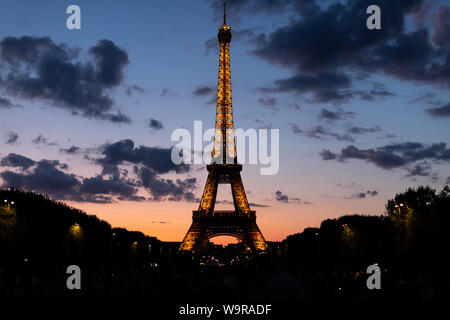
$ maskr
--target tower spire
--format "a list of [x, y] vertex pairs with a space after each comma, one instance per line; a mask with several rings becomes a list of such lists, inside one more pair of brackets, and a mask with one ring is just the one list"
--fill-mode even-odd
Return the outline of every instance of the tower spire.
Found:
[[226, 4], [224, 1], [224, 5], [223, 3], [224, 7], [223, 21], [223, 25], [226, 25]]
[[226, 25], [226, 5], [224, 2], [224, 24], [218, 28], [218, 41], [220, 46], [217, 100], [216, 118], [214, 144], [212, 155], [214, 163], [237, 163], [235, 146], [234, 131], [232, 106], [231, 85], [230, 60], [230, 44], [232, 37], [230, 27]]

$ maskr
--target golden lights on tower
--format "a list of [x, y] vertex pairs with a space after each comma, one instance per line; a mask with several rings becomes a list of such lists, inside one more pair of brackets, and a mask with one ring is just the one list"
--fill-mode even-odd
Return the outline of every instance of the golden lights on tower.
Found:
[[225, 4], [224, 7], [224, 20], [223, 25], [219, 28], [218, 39], [220, 46], [219, 63], [217, 99], [216, 120], [215, 126], [214, 145], [212, 155], [216, 162], [223, 163], [227, 162], [227, 158], [232, 159], [231, 163], [236, 162], [236, 151], [234, 133], [233, 115], [232, 108], [231, 80], [230, 63], [230, 43], [232, 38], [231, 33], [231, 29], [226, 25]]
[[[193, 212], [193, 222], [184, 238], [179, 250], [194, 252], [209, 239], [215, 236], [222, 235], [234, 236], [252, 247], [257, 251], [265, 251], [268, 246], [256, 223], [256, 216], [255, 211], [251, 211], [245, 192], [240, 173], [242, 165], [237, 163], [236, 147], [234, 133], [231, 86], [230, 57], [230, 44], [232, 37], [230, 27], [226, 25], [225, 4], [223, 25], [219, 27], [217, 38], [220, 46], [219, 61], [216, 116], [214, 140], [212, 154], [212, 164], [207, 165], [208, 175], [205, 187], [198, 210]], [[222, 210], [214, 210], [219, 183], [230, 184], [235, 211]]]

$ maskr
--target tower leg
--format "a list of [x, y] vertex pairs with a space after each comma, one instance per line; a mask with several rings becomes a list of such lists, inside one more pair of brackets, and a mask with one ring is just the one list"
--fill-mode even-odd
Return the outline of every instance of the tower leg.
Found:
[[240, 212], [243, 213], [248, 214], [250, 213], [250, 209], [243, 185], [240, 173], [238, 172], [232, 172], [230, 177], [231, 187], [234, 203], [235, 209]]
[[247, 229], [248, 234], [250, 239], [251, 239], [253, 246], [256, 251], [262, 251], [266, 250], [268, 246], [262, 234], [255, 221], [252, 221], [249, 225]]
[[[208, 165], [208, 176], [200, 205], [198, 210], [193, 212], [193, 222], [186, 235], [180, 248], [181, 251], [186, 251], [195, 252], [209, 239], [215, 236], [224, 235], [230, 235], [242, 240], [255, 251], [263, 251], [267, 249], [267, 244], [261, 232], [256, 223], [255, 211], [251, 211], [244, 189], [240, 173], [242, 166], [237, 164], [232, 165]], [[230, 183], [231, 187], [235, 210], [231, 211], [223, 210], [214, 211], [218, 186], [219, 183]], [[223, 181], [219, 178], [223, 176]]]
[[183, 251], [187, 251], [194, 252], [196, 248], [201, 241], [204, 236], [202, 231], [203, 231], [202, 225], [197, 221], [193, 221], [193, 222], [187, 233], [184, 238], [180, 248], [179, 250]]
[[205, 187], [203, 194], [198, 211], [206, 214], [211, 213], [214, 209], [216, 198], [218, 186], [219, 179], [218, 175], [214, 172], [209, 172], [208, 175]]

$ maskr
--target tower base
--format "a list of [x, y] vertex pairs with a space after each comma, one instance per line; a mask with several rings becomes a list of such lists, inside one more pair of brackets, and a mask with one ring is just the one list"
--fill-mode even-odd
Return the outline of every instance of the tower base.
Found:
[[232, 236], [242, 241], [253, 251], [263, 251], [267, 249], [267, 245], [263, 236], [256, 223], [256, 218], [255, 211], [251, 211], [250, 214], [242, 214], [237, 211], [229, 210], [217, 210], [208, 215], [205, 215], [198, 211], [193, 211], [193, 221], [180, 247], [180, 251], [189, 251], [195, 253], [210, 239], [217, 236]]

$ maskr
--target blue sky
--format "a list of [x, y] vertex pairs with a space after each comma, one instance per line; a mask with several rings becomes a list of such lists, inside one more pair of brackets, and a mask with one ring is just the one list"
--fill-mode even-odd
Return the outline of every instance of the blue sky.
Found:
[[[229, 1], [228, 24], [232, 27], [231, 66], [235, 126], [242, 129], [265, 127], [280, 129], [280, 172], [273, 176], [260, 176], [258, 165], [244, 167], [243, 177], [249, 200], [264, 207], [255, 207], [262, 230], [268, 240], [280, 240], [289, 234], [320, 223], [323, 219], [349, 213], [382, 214], [387, 199], [411, 186], [427, 184], [440, 189], [450, 177], [448, 150], [450, 131], [449, 98], [450, 72], [444, 58], [450, 56], [449, 8], [445, 1], [375, 1], [382, 9], [382, 31], [380, 38], [364, 29], [366, 15], [352, 14], [366, 1], [305, 1], [281, 1]], [[69, 62], [97, 66], [89, 48], [100, 47], [99, 40], [108, 39], [118, 51], [126, 53], [129, 62], [118, 67], [122, 77], [110, 87], [103, 87], [102, 92], [112, 100], [111, 113], [121, 112], [130, 122], [119, 123], [82, 115], [82, 106], [77, 106], [78, 116], [62, 101], [36, 95], [32, 97], [3, 83], [0, 87], [0, 96], [14, 106], [0, 107], [0, 155], [2, 159], [13, 153], [39, 162], [42, 158], [68, 164], [55, 169], [79, 181], [100, 176], [110, 184], [112, 179], [98, 160], [105, 156], [105, 147], [127, 139], [134, 141], [134, 146], [169, 148], [175, 144], [170, 139], [171, 131], [183, 127], [192, 130], [194, 120], [202, 120], [205, 126], [214, 126], [215, 104], [207, 103], [214, 98], [219, 57], [214, 38], [221, 23], [220, 1], [76, 1], [81, 8], [82, 30], [68, 30], [65, 23], [69, 1], [3, 1], [0, 5], [0, 40], [10, 37], [49, 37], [52, 43], [61, 48], [79, 50], [79, 56]], [[175, 201], [170, 201], [171, 193], [156, 198], [157, 190], [144, 186], [133, 172], [133, 167], [146, 164], [121, 161], [118, 166], [129, 171], [128, 176], [120, 175], [117, 179], [125, 189], [136, 188], [145, 199], [120, 199], [119, 191], [94, 192], [95, 202], [71, 194], [80, 190], [67, 189], [68, 197], [52, 192], [49, 179], [37, 182], [29, 177], [37, 167], [8, 166], [5, 159], [0, 172], [10, 171], [19, 175], [14, 182], [38, 192], [44, 192], [106, 219], [113, 224], [141, 230], [167, 240], [181, 240], [190, 222], [190, 211], [196, 209], [206, 178], [206, 171], [193, 166], [186, 172], [177, 172], [172, 167], [157, 173], [157, 179], [195, 179], [192, 189], [194, 200], [184, 195]], [[420, 143], [419, 151], [428, 152], [433, 144], [447, 143], [440, 153], [424, 157], [402, 153], [406, 142]], [[333, 12], [353, 17], [351, 21], [339, 20], [327, 30], [321, 30], [320, 18]], [[382, 165], [375, 156], [384, 156], [385, 146], [397, 146], [388, 152], [403, 159], [403, 165]], [[4, 80], [11, 67], [3, 56], [0, 65], [0, 74]], [[362, 152], [357, 156], [347, 157], [340, 151], [351, 146]], [[352, 44], [350, 35], [353, 31], [361, 44], [367, 36], [368, 45]], [[149, 128], [149, 118], [162, 123], [162, 129]], [[198, 95], [195, 90], [203, 87], [212, 88], [210, 94]], [[79, 147], [79, 152], [71, 154], [60, 151], [71, 146]], [[414, 42], [413, 33], [425, 29], [425, 36]], [[335, 38], [337, 44], [322, 52], [321, 47]], [[326, 160], [319, 154], [327, 149], [335, 158]], [[334, 90], [341, 98], [327, 98], [328, 89]], [[277, 200], [276, 191], [288, 196], [288, 200]], [[19, 137], [12, 143], [6, 143], [14, 132]], [[366, 133], [349, 133], [355, 126]], [[108, 203], [98, 203], [99, 196], [108, 198]], [[2, 175], [3, 187], [12, 183]], [[437, 71], [429, 71], [433, 63], [437, 64]], [[289, 80], [279, 87], [276, 80]], [[337, 34], [334, 38], [326, 39], [327, 33]], [[425, 47], [414, 46], [420, 39]], [[363, 150], [379, 150], [374, 155]], [[332, 113], [321, 117], [324, 109]], [[370, 59], [367, 54], [379, 55]]]

